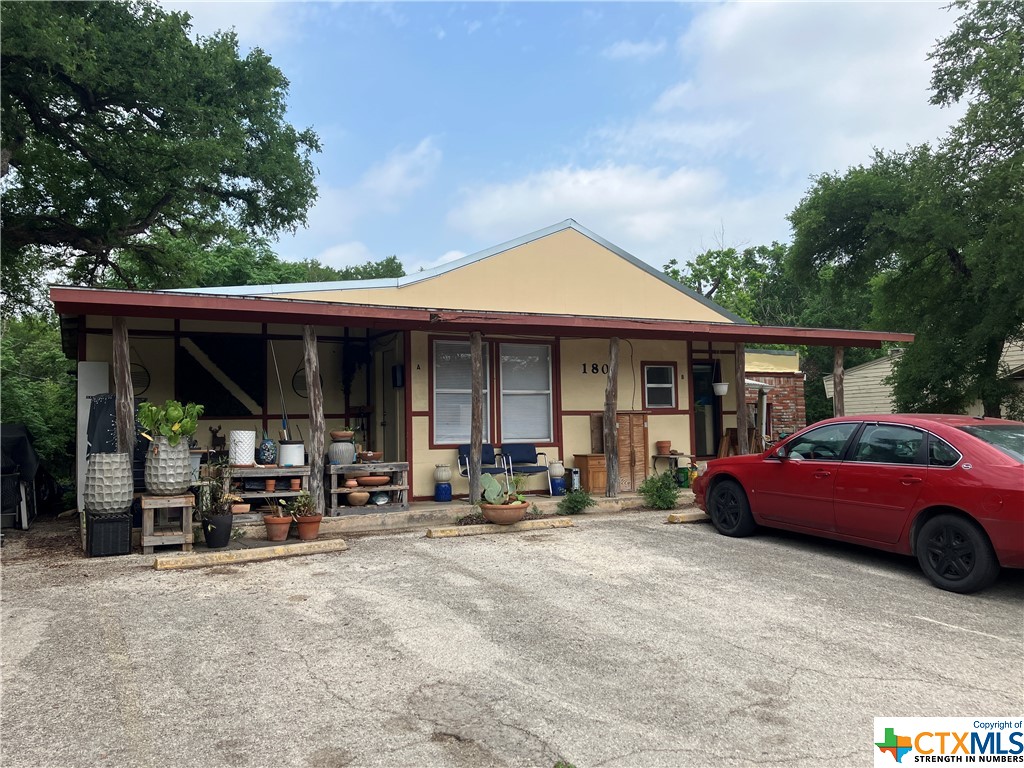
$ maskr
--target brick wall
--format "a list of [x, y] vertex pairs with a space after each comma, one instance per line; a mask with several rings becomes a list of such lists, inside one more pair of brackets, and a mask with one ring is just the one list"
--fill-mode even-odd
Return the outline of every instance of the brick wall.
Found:
[[[785, 373], [768, 373], [764, 374], [748, 371], [746, 374], [748, 379], [759, 381], [773, 387], [767, 394], [767, 401], [771, 406], [771, 435], [774, 439], [781, 432], [792, 433], [806, 426], [806, 414], [804, 394], [804, 376], [803, 372]], [[757, 394], [755, 390], [748, 389], [745, 394], [749, 412], [753, 414], [756, 407]]]

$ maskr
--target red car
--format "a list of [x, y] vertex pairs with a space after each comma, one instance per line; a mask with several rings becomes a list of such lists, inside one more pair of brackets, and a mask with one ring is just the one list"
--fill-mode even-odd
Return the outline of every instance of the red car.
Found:
[[892, 414], [833, 418], [816, 423], [761, 453], [711, 460], [692, 484], [698, 506], [709, 514], [716, 529], [725, 536], [749, 536], [759, 525], [801, 532], [916, 556], [925, 575], [938, 587], [956, 592], [973, 592], [993, 583], [1001, 567], [1024, 568], [1024, 422], [951, 415]]

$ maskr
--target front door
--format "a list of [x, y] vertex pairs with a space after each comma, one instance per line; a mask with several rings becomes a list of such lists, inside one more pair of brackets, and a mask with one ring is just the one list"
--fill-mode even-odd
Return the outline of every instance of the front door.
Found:
[[835, 485], [835, 510], [837, 530], [842, 533], [879, 542], [893, 543], [898, 540], [922, 488], [926, 473], [924, 432], [904, 426], [884, 424], [867, 424], [840, 470]]
[[784, 458], [764, 460], [756, 477], [752, 504], [759, 514], [768, 519], [819, 530], [835, 530], [835, 516], [833, 505], [834, 484], [847, 443], [859, 425], [851, 422], [823, 426], [809, 431], [783, 445]]
[[635, 492], [646, 477], [648, 464], [647, 417], [645, 413], [621, 412], [617, 414], [618, 467], [619, 471], [619, 489], [623, 492]]
[[693, 391], [694, 452], [697, 457], [712, 457], [717, 455], [719, 443], [721, 438], [720, 398], [715, 396], [712, 385], [715, 380], [715, 366], [711, 364], [693, 364]]

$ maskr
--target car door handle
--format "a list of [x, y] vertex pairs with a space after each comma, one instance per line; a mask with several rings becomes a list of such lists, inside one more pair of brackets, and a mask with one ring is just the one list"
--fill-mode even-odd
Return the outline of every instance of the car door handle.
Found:
[[913, 476], [904, 476], [900, 481], [902, 485], [907, 485], [918, 484], [922, 482], [922, 478]]
[[813, 475], [816, 478], [822, 479], [830, 477], [831, 473], [829, 471], [821, 470], [816, 471]]

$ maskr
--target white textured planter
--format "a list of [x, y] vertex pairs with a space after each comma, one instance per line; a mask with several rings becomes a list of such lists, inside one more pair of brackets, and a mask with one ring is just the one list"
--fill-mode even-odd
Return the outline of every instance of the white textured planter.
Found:
[[94, 453], [89, 457], [84, 480], [83, 503], [85, 511], [100, 514], [114, 514], [123, 513], [131, 507], [134, 489], [131, 462], [131, 457], [126, 453]]
[[714, 382], [713, 385], [713, 390], [715, 395], [720, 397], [726, 395], [728, 391], [729, 385], [727, 382]]
[[449, 483], [452, 478], [452, 472], [450, 464], [436, 464], [435, 466], [434, 477], [435, 483]]
[[256, 431], [238, 430], [231, 430], [229, 434], [229, 464], [236, 466], [251, 466], [255, 463]]
[[551, 461], [548, 466], [548, 471], [551, 478], [560, 478], [565, 476], [565, 468], [563, 462], [555, 460], [557, 461]]
[[182, 494], [188, 490], [191, 480], [191, 469], [190, 450], [186, 439], [181, 438], [176, 446], [171, 446], [166, 437], [156, 436], [147, 451], [145, 470], [145, 483], [148, 493], [165, 496]]

